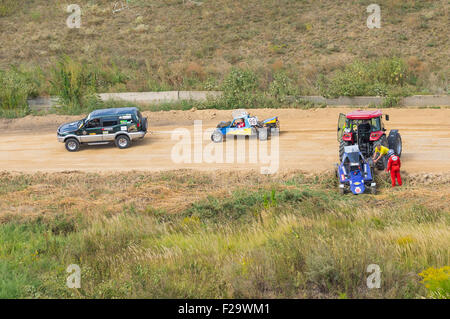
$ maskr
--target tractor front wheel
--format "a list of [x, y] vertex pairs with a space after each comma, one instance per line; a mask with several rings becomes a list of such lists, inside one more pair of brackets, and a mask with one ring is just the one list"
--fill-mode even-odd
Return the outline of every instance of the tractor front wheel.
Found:
[[341, 140], [339, 148], [339, 158], [341, 162], [345, 151], [345, 146], [346, 146], [350, 145], [346, 142], [342, 140]]
[[[385, 161], [383, 157], [381, 158], [380, 158], [376, 164], [376, 168], [381, 171], [385, 169]], [[380, 141], [381, 145], [386, 147], [389, 148], [388, 140], [387, 139], [385, 135], [384, 135], [380, 138], [379, 143]], [[385, 156], [387, 156], [386, 154]], [[374, 147], [375, 149], [375, 146]]]

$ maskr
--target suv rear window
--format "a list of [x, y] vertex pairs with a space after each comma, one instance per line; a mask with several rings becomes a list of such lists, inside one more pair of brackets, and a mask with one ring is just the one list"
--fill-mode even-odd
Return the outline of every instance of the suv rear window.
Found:
[[118, 125], [118, 120], [116, 119], [104, 119], [103, 122], [103, 127], [108, 127]]

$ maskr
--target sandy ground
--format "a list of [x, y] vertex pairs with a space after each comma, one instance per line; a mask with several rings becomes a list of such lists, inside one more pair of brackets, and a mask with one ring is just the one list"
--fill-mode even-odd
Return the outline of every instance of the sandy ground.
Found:
[[[227, 142], [215, 146], [222, 148], [224, 163], [206, 163], [202, 156], [211, 142], [207, 136], [203, 137], [201, 147], [187, 147], [184, 151], [191, 150], [191, 156], [186, 156], [187, 163], [178, 163], [172, 154], [181, 148], [181, 141], [171, 138], [175, 129], [182, 128], [189, 130], [190, 139], [183, 142], [194, 141], [194, 120], [202, 120], [203, 130], [215, 127], [219, 121], [231, 119], [231, 112], [214, 110], [194, 111], [145, 112], [149, 119], [151, 133], [142, 140], [134, 142], [129, 149], [121, 150], [112, 145], [83, 146], [77, 154], [66, 151], [63, 143], [58, 143], [56, 139], [56, 129], [62, 123], [83, 118], [79, 116], [64, 116], [52, 115], [40, 117], [29, 116], [25, 118], [12, 120], [0, 119], [0, 128], [3, 134], [0, 140], [0, 170], [29, 172], [44, 171], [112, 171], [145, 170], [155, 171], [188, 168], [203, 170], [211, 170], [222, 169], [226, 170], [257, 169], [271, 166], [274, 171], [280, 171], [299, 169], [316, 172], [331, 169], [337, 160], [338, 144], [336, 138], [336, 129], [338, 114], [354, 110], [349, 108], [325, 108], [309, 110], [283, 109], [277, 110], [272, 109], [250, 110], [261, 119], [274, 116], [279, 116], [281, 131], [278, 141], [264, 142], [258, 146], [260, 151], [267, 149], [268, 157], [260, 156], [259, 152], [251, 151], [248, 139], [244, 141], [243, 146], [234, 150], [234, 157]], [[385, 123], [387, 129], [399, 129], [403, 140], [403, 170], [412, 173], [422, 172], [439, 173], [450, 173], [450, 109], [409, 109], [388, 109], [383, 112], [390, 115], [390, 121]], [[236, 153], [246, 155], [239, 162]], [[226, 155], [231, 159], [231, 163], [226, 162]]]

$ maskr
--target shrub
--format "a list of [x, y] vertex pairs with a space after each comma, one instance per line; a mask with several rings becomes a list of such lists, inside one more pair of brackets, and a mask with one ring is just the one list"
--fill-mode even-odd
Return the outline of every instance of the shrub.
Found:
[[262, 193], [257, 193], [235, 192], [231, 198], [218, 199], [213, 197], [208, 197], [207, 200], [192, 204], [191, 208], [187, 212], [187, 217], [198, 217], [205, 220], [211, 220], [216, 222], [226, 220], [232, 221], [233, 220], [246, 220], [251, 219], [249, 212], [251, 208], [258, 209], [257, 206], [260, 206], [264, 202], [264, 197]]
[[222, 88], [223, 92], [223, 96], [225, 104], [228, 108], [240, 108], [251, 107], [255, 103], [258, 86], [258, 81], [256, 76], [253, 71], [233, 68], [227, 76], [224, 81]]
[[93, 84], [95, 87], [96, 91], [107, 91], [117, 85], [126, 84], [129, 79], [129, 76], [122, 72], [118, 66], [113, 62], [106, 64], [98, 64], [90, 68], [93, 72], [94, 81]]
[[405, 83], [407, 76], [407, 68], [406, 64], [403, 59], [398, 58], [394, 57], [395, 58], [384, 58], [379, 61], [374, 63], [373, 70], [369, 70], [376, 78], [377, 82], [390, 85], [402, 85]]
[[12, 71], [13, 72], [1, 72], [0, 75], [0, 104], [3, 109], [16, 109], [25, 108], [27, 105], [27, 99], [29, 90], [28, 85], [23, 78], [19, 76], [16, 72]]
[[324, 75], [319, 78], [319, 89], [322, 95], [326, 97], [351, 96], [358, 96], [367, 94], [368, 86], [370, 79], [364, 64], [360, 62], [355, 62], [339, 71], [328, 80]]
[[418, 274], [423, 278], [422, 282], [428, 290], [429, 297], [433, 298], [442, 299], [450, 299], [450, 266], [446, 266], [441, 268], [435, 268], [431, 267]]
[[324, 75], [320, 75], [317, 85], [321, 94], [326, 97], [351, 96], [373, 95], [382, 96], [388, 95], [390, 91], [397, 91], [397, 95], [404, 95], [409, 93], [404, 85], [408, 83], [408, 69], [406, 63], [400, 58], [392, 57], [394, 58], [385, 58], [372, 62], [365, 62], [357, 61], [334, 73], [329, 79]]
[[14, 117], [26, 115], [28, 112], [28, 108], [27, 99], [31, 96], [36, 96], [39, 84], [39, 80], [35, 78], [33, 73], [22, 70], [15, 67], [13, 67], [5, 71], [0, 70], [0, 115], [7, 117]]
[[388, 95], [384, 98], [382, 105], [382, 106], [387, 108], [396, 106], [398, 105], [400, 101], [400, 97], [396, 96]]
[[203, 220], [208, 220], [216, 222], [225, 220], [230, 221], [248, 221], [257, 216], [259, 211], [263, 208], [275, 207], [292, 204], [299, 204], [312, 196], [309, 191], [290, 190], [285, 190], [278, 192], [273, 188], [270, 193], [263, 191], [250, 192], [241, 190], [233, 192], [232, 197], [220, 199], [213, 197], [209, 197], [205, 200], [192, 204], [185, 214], [189, 217], [196, 216]]
[[52, 80], [50, 81], [52, 88], [52, 93], [57, 95], [64, 111], [70, 114], [75, 114], [80, 112], [83, 108], [87, 106], [90, 100], [92, 103], [96, 87], [96, 78], [95, 73], [88, 71], [87, 67], [82, 63], [74, 60], [68, 56], [64, 56], [59, 61], [57, 66], [53, 69]]
[[291, 78], [290, 79], [284, 71], [279, 71], [274, 74], [274, 78], [270, 85], [269, 89], [269, 93], [281, 103], [286, 102], [286, 97], [296, 95], [298, 90], [297, 89]]

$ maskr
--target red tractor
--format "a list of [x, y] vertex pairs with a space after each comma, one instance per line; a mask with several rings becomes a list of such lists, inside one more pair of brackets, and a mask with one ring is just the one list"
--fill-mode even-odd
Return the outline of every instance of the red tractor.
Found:
[[[341, 161], [344, 153], [344, 147], [350, 145], [358, 145], [360, 151], [365, 158], [371, 158], [373, 155], [375, 144], [378, 142], [392, 150], [399, 156], [401, 156], [402, 148], [402, 141], [398, 130], [391, 130], [386, 138], [386, 130], [383, 121], [383, 115], [381, 110], [369, 110], [365, 111], [361, 110], [357, 110], [347, 114], [347, 115], [340, 113], [339, 118], [337, 131], [338, 141], [340, 142], [339, 153], [339, 157]], [[382, 161], [377, 161], [377, 169], [384, 169]], [[384, 119], [389, 122], [389, 115], [385, 115]]]

